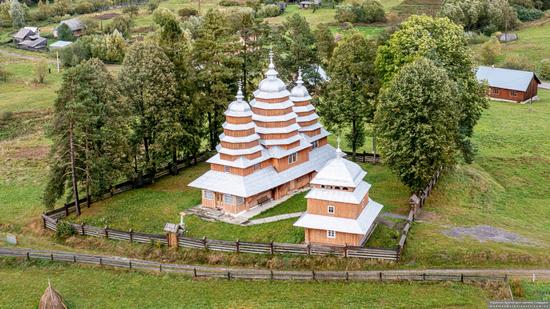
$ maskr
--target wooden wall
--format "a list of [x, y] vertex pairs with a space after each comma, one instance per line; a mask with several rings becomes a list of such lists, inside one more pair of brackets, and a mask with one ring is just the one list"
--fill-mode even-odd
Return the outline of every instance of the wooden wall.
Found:
[[361, 245], [361, 241], [364, 236], [365, 235], [336, 232], [336, 238], [328, 238], [326, 230], [313, 229], [309, 229], [305, 228], [305, 242], [311, 244], [325, 244], [343, 246], [347, 245], [350, 246], [357, 246]]

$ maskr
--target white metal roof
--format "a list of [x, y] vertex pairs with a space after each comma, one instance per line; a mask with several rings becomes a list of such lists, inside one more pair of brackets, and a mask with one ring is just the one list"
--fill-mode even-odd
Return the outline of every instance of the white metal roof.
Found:
[[312, 104], [306, 104], [308, 105], [299, 106], [295, 106], [294, 105], [293, 110], [295, 113], [304, 112], [308, 112], [316, 109], [315, 108]]
[[270, 134], [287, 133], [291, 133], [289, 132], [300, 130], [300, 126], [296, 123], [294, 123], [290, 125], [285, 127], [265, 127], [257, 126], [255, 131], [258, 133], [265, 134]]
[[288, 121], [297, 118], [297, 115], [293, 112], [292, 112], [282, 115], [269, 116], [254, 114], [253, 117], [252, 117], [254, 121], [265, 122], [277, 122]]
[[490, 67], [485, 66], [481, 66], [477, 69], [476, 76], [479, 81], [488, 81], [489, 86], [498, 88], [514, 90], [519, 91], [526, 91], [528, 88], [533, 78], [534, 78], [540, 83], [537, 77], [533, 72]]
[[305, 116], [298, 116], [297, 121], [300, 122], [305, 122], [317, 119], [320, 117], [315, 113], [313, 113]]
[[223, 133], [219, 135], [220, 142], [221, 141], [222, 141], [230, 143], [245, 143], [260, 139], [260, 136], [256, 134], [255, 133], [247, 136], [240, 136], [238, 137], [225, 135], [224, 133]]
[[223, 165], [232, 167], [241, 168], [246, 168], [269, 159], [271, 158], [268, 151], [264, 149], [261, 152], [261, 156], [257, 158], [251, 159], [253, 160], [247, 158], [243, 156], [238, 157], [237, 159], [232, 161], [228, 160], [224, 160], [220, 158], [220, 153], [213, 156], [206, 161], [208, 163]]
[[312, 188], [305, 197], [309, 199], [314, 199], [346, 203], [355, 204], [359, 204], [368, 193], [371, 186], [372, 185], [364, 181], [361, 181], [354, 191], [345, 191], [332, 189]]
[[296, 135], [283, 139], [262, 139], [261, 142], [262, 144], [267, 146], [280, 145], [287, 145], [295, 142], [298, 141], [304, 138], [297, 133]]
[[324, 166], [314, 178], [311, 182], [312, 184], [336, 186], [355, 187], [361, 182], [367, 173], [357, 164], [345, 159], [338, 155]]
[[236, 124], [225, 122], [221, 126], [225, 129], [236, 131], [241, 130], [246, 130], [251, 129], [256, 127], [255, 123], [253, 122], [251, 122], [243, 124]]
[[192, 187], [244, 197], [248, 197], [268, 190], [314, 171], [318, 170], [331, 158], [335, 156], [335, 149], [329, 145], [312, 150], [310, 154], [310, 160], [301, 164], [295, 166], [279, 173], [272, 167], [264, 168], [249, 175], [243, 176], [210, 170], [188, 185]]
[[300, 130], [302, 132], [311, 131], [322, 128], [322, 125], [318, 122], [317, 122], [313, 124], [308, 126], [302, 126]]
[[256, 98], [270, 99], [275, 98], [281, 98], [289, 96], [290, 94], [285, 85], [284, 82], [277, 77], [278, 73], [275, 69], [275, 66], [273, 62], [273, 55], [274, 54], [270, 53], [270, 61], [267, 72], [265, 74], [266, 78], [259, 83], [258, 89], [253, 93]]
[[275, 103], [268, 103], [257, 101], [254, 99], [250, 101], [251, 106], [255, 108], [266, 110], [280, 110], [285, 109], [291, 107], [295, 106], [294, 105], [290, 100], [287, 100], [283, 102]]
[[303, 84], [301, 70], [299, 70], [298, 75], [297, 81], [296, 82], [296, 86], [292, 88], [291, 93], [291, 100], [294, 101], [299, 101], [299, 102], [311, 100], [311, 97], [307, 89]]
[[339, 232], [363, 235], [367, 233], [380, 213], [383, 207], [382, 205], [370, 199], [367, 205], [363, 210], [357, 219], [344, 218], [311, 214], [305, 213], [294, 224], [294, 226], [322, 230], [331, 230]]
[[[321, 128], [321, 132], [320, 133], [316, 135], [311, 137], [304, 133], [301, 133], [308, 141], [309, 142], [311, 143], [320, 139], [324, 137], [326, 137], [330, 135], [330, 133], [323, 128]], [[302, 132], [301, 130], [300, 132]]]
[[[286, 149], [279, 146], [271, 146], [268, 150], [271, 157], [276, 158], [281, 158], [304, 149], [305, 149], [312, 146], [311, 145], [306, 139], [302, 137], [300, 140], [300, 144], [297, 146], [291, 149]], [[310, 156], [309, 160], [312, 160], [311, 153]]]
[[236, 156], [237, 155], [246, 155], [255, 153], [263, 150], [262, 146], [258, 145], [251, 148], [241, 149], [231, 149], [220, 146], [222, 145], [217, 145], [216, 148], [219, 153]]
[[72, 44], [74, 42], [68, 41], [64, 41], [60, 40], [53, 43], [48, 47], [51, 49], [57, 49], [66, 47]]

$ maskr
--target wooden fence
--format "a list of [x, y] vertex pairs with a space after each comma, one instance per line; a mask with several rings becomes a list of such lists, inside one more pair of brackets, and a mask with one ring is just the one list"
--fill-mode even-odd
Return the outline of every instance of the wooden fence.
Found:
[[84, 264], [89, 264], [134, 270], [177, 273], [186, 275], [196, 278], [215, 278], [231, 280], [236, 279], [271, 280], [333, 281], [424, 281], [439, 282], [443, 281], [466, 282], [491, 280], [496, 281], [507, 281], [507, 275], [483, 274], [472, 273], [468, 274], [441, 270], [429, 271], [396, 270], [382, 271], [325, 271], [307, 270], [291, 271], [260, 269], [230, 268], [172, 264], [161, 263], [152, 261], [132, 259], [120, 257], [73, 253], [74, 252], [5, 248], [0, 247], [0, 256], [7, 257], [14, 257], [29, 260], [44, 260]]
[[[366, 162], [373, 163], [379, 163], [381, 159], [379, 154], [370, 153], [364, 152], [360, 153], [356, 153], [355, 162], [359, 162], [366, 163]], [[348, 159], [352, 160], [353, 153], [348, 151], [345, 151], [345, 155], [346, 154]]]
[[[179, 236], [178, 241], [178, 247], [185, 248], [240, 253], [267, 254], [284, 254], [299, 255], [322, 256], [336, 256], [354, 258], [379, 259], [383, 260], [396, 261], [398, 251], [395, 249], [373, 248], [368, 248], [348, 246], [338, 247], [322, 246], [302, 244], [276, 243], [276, 242], [264, 243], [218, 240], [204, 238], [195, 238]], [[141, 233], [130, 230], [124, 231], [113, 229], [106, 227], [102, 228], [83, 224], [69, 223], [76, 233], [83, 236], [89, 236], [147, 244], [156, 243], [167, 245], [167, 235]], [[59, 209], [51, 211], [42, 215], [43, 224], [45, 228], [53, 231], [57, 231], [57, 227], [60, 223], [59, 219], [65, 217], [65, 209], [73, 213], [75, 206], [64, 209]]]
[[441, 169], [439, 169], [430, 180], [425, 189], [421, 191], [417, 194], [413, 194], [409, 200], [411, 207], [407, 218], [406, 223], [401, 233], [398, 245], [398, 260], [401, 258], [409, 232], [416, 217], [419, 213], [424, 204], [438, 180], [441, 174]]

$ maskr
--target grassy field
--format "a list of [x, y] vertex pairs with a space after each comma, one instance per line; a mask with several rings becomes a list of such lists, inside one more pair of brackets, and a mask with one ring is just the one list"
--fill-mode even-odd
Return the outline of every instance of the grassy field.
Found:
[[342, 283], [241, 281], [213, 280], [194, 280], [175, 275], [159, 275], [118, 270], [73, 266], [50, 263], [22, 263], [0, 258], [0, 303], [7, 308], [35, 308], [49, 280], [64, 298], [70, 308], [179, 308], [183, 307], [238, 308], [327, 308], [342, 307], [399, 308], [485, 308], [487, 301], [496, 297], [487, 290], [476, 286], [453, 283], [422, 284], [416, 283]]
[[[541, 263], [549, 264], [550, 231], [550, 141], [547, 136], [550, 131], [550, 91], [539, 91], [541, 100], [533, 104], [533, 111], [529, 112], [529, 106], [512, 103], [492, 102], [490, 108], [484, 114], [476, 129], [474, 140], [480, 149], [474, 165], [460, 165], [452, 172], [447, 172], [428, 201], [422, 221], [415, 224], [404, 258], [411, 264], [420, 263], [427, 265], [442, 265], [465, 264], [473, 266], [493, 266], [501, 264], [534, 265]], [[490, 225], [516, 234], [527, 239], [524, 244], [517, 242], [504, 243], [490, 242], [481, 242], [470, 237], [455, 239], [441, 233], [454, 227], [473, 227], [481, 225]]]

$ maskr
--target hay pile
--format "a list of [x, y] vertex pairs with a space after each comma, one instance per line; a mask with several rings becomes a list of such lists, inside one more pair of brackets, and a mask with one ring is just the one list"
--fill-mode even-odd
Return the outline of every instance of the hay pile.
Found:
[[50, 282], [48, 280], [48, 286], [40, 300], [39, 307], [39, 309], [67, 309], [67, 306], [64, 304], [62, 296], [54, 289], [52, 287]]

